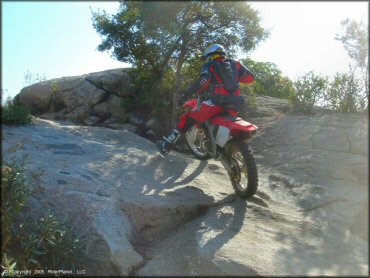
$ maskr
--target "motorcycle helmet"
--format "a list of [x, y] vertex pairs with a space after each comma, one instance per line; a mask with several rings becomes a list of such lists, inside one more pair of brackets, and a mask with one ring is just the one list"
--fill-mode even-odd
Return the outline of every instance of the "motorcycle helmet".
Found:
[[210, 59], [212, 56], [217, 55], [217, 57], [224, 57], [226, 54], [225, 50], [223, 46], [218, 44], [214, 44], [210, 46], [205, 50], [205, 51], [202, 56], [202, 58], [203, 60]]

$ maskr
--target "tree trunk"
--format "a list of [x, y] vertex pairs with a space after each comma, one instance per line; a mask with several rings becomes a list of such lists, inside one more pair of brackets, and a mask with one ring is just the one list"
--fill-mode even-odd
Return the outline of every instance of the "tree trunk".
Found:
[[164, 73], [164, 71], [167, 67], [170, 59], [182, 40], [182, 47], [185, 45], [184, 40], [184, 35], [186, 31], [187, 26], [190, 24], [190, 21], [185, 19], [187, 16], [191, 8], [191, 6], [190, 5], [186, 5], [186, 10], [185, 8], [183, 19], [182, 17], [183, 23], [180, 29], [181, 30], [182, 30], [179, 36], [174, 43], [172, 48], [170, 48], [164, 56], [163, 62], [161, 64], [160, 62], [160, 67], [161, 71], [160, 74], [160, 78], [162, 78]]
[[175, 127], [177, 119], [178, 103], [179, 93], [180, 87], [181, 75], [182, 67], [184, 63], [186, 51], [185, 42], [183, 42], [177, 64], [175, 76], [175, 81], [173, 95], [172, 107], [171, 120], [171, 127]]

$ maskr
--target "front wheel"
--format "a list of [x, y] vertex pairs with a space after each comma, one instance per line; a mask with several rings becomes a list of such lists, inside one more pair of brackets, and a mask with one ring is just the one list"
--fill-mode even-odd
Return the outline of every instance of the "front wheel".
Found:
[[209, 149], [210, 144], [210, 140], [206, 128], [202, 126], [198, 126], [194, 125], [185, 133], [186, 143], [187, 145], [191, 151], [197, 158], [202, 160], [206, 160], [211, 157], [210, 156]]
[[252, 151], [249, 145], [243, 142], [234, 142], [228, 149], [227, 153], [227, 157], [231, 170], [229, 174], [231, 182], [235, 191], [237, 195], [244, 199], [247, 199], [251, 197], [256, 193], [258, 185], [258, 173], [257, 168]]

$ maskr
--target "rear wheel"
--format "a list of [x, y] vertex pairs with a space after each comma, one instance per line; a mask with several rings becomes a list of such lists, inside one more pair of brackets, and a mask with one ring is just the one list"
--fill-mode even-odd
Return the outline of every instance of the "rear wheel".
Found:
[[256, 193], [258, 185], [258, 175], [257, 168], [252, 151], [248, 144], [241, 142], [234, 142], [228, 149], [227, 155], [231, 168], [231, 173], [229, 173], [230, 179], [236, 194], [242, 198], [247, 199], [251, 197]]
[[208, 132], [205, 127], [194, 125], [185, 133], [186, 143], [187, 145], [193, 154], [198, 158], [202, 160], [206, 160], [210, 157], [209, 150], [210, 143], [210, 139], [208, 135]]

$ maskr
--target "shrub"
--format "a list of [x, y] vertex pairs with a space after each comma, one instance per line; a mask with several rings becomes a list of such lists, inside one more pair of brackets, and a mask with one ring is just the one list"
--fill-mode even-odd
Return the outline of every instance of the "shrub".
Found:
[[58, 93], [60, 91], [58, 82], [56, 81], [51, 81], [51, 94], [54, 95]]
[[252, 93], [256, 95], [264, 95], [279, 98], [291, 100], [295, 97], [295, 90], [293, 86], [293, 82], [289, 78], [285, 77], [275, 64], [273, 63], [256, 62], [248, 58], [242, 61], [247, 68], [255, 74], [255, 79], [254, 83], [249, 86], [243, 88], [242, 91], [245, 95], [251, 94]]
[[29, 183], [23, 174], [23, 167], [26, 157], [25, 156], [21, 164], [17, 164], [14, 157], [8, 165], [8, 163], [2, 164], [1, 192], [2, 193], [1, 208], [1, 221], [2, 225], [1, 229], [2, 235], [2, 249], [7, 247], [8, 243], [12, 240], [12, 229], [14, 224], [13, 219], [14, 221], [16, 215], [19, 214], [23, 207], [27, 198], [31, 192], [29, 189]]
[[314, 74], [314, 72], [310, 71], [297, 79], [294, 83], [296, 94], [293, 100], [295, 107], [301, 111], [306, 112], [310, 111], [314, 106], [318, 104], [320, 100], [322, 100], [326, 92], [328, 85], [328, 77], [323, 77], [319, 75]]
[[359, 80], [355, 77], [354, 73], [346, 73], [342, 74], [338, 73], [334, 76], [333, 80], [329, 80], [328, 77], [317, 75], [310, 71], [297, 79], [294, 83], [296, 95], [294, 99], [295, 109], [304, 112], [310, 112], [314, 106], [316, 106], [333, 111], [348, 113], [352, 113], [365, 111], [367, 106], [367, 98], [363, 96], [364, 89]]
[[120, 104], [123, 109], [127, 112], [131, 110], [133, 110], [138, 107], [137, 106], [136, 104], [137, 102], [134, 97], [128, 96], [122, 98]]
[[33, 191], [29, 189], [31, 184], [25, 175], [24, 165], [26, 158], [25, 156], [20, 163], [13, 157], [10, 163], [2, 162], [2, 172], [1, 189], [2, 193], [1, 212], [1, 226], [2, 244], [1, 249], [3, 256], [0, 266], [10, 274], [13, 270], [32, 269], [73, 269], [82, 259], [85, 242], [83, 237], [79, 238], [75, 236], [73, 232], [67, 225], [59, 223], [55, 217], [49, 213], [44, 217], [34, 220], [24, 214], [22, 209]]
[[[174, 71], [169, 69], [163, 72], [161, 79], [155, 77], [151, 72], [149, 67], [133, 68], [130, 72], [130, 77], [132, 81], [132, 85], [135, 90], [134, 102], [128, 104], [141, 111], [145, 116], [157, 118], [162, 124], [160, 133], [164, 132], [168, 127], [170, 123], [170, 117], [172, 109], [172, 104], [174, 80]], [[122, 105], [128, 105], [127, 101]]]
[[359, 80], [355, 79], [354, 75], [346, 74], [341, 74], [337, 73], [334, 78], [334, 80], [330, 83], [328, 88], [323, 97], [324, 99], [324, 107], [328, 109], [342, 112], [346, 113], [357, 112], [363, 110], [366, 105], [366, 99], [361, 98], [363, 92]]
[[31, 122], [30, 110], [27, 108], [21, 105], [13, 103], [15, 102], [9, 98], [8, 98], [5, 104], [1, 107], [2, 112], [1, 119], [2, 124], [16, 125], [25, 124], [30, 124]]
[[76, 268], [76, 264], [82, 263], [83, 249], [85, 244], [83, 238], [78, 238], [73, 235], [73, 231], [67, 226], [58, 222], [54, 215], [49, 213], [45, 217], [32, 221], [23, 219], [22, 224], [20, 224], [14, 229], [16, 233], [14, 239], [9, 247], [8, 252], [17, 262], [17, 268], [36, 268], [41, 269], [45, 268], [54, 269], [71, 269]]

